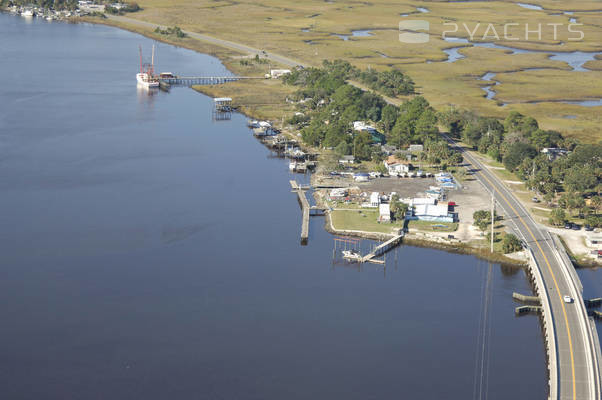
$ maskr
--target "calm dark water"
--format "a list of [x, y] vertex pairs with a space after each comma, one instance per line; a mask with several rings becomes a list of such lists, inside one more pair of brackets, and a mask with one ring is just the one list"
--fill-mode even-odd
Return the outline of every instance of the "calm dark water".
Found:
[[[352, 267], [332, 264], [332, 237], [322, 230], [322, 220], [312, 220], [309, 246], [299, 246], [300, 212], [295, 196], [290, 193], [287, 163], [274, 157], [252, 137], [241, 114], [229, 121], [212, 122], [211, 99], [183, 87], [152, 96], [137, 91], [134, 78], [138, 65], [137, 45], [149, 51], [151, 40], [109, 27], [55, 23], [0, 14], [0, 254], [0, 391], [6, 399], [133, 399], [197, 398], [206, 399], [309, 399], [472, 398], [476, 375], [491, 399], [544, 399], [546, 392], [544, 349], [537, 317], [515, 318], [511, 292], [530, 292], [523, 272], [492, 265], [491, 310], [485, 350], [491, 357], [478, 369], [481, 306], [489, 265], [473, 257], [405, 246], [389, 257], [387, 269], [376, 266]], [[158, 70], [195, 74], [228, 73], [215, 58], [160, 44], [157, 53]]]

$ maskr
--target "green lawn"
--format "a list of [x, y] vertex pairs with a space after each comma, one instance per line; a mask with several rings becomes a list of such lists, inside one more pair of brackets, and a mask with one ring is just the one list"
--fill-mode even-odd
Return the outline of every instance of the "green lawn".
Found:
[[365, 210], [352, 211], [336, 210], [330, 213], [333, 227], [338, 230], [353, 230], [369, 232], [385, 233], [389, 234], [394, 229], [398, 229], [403, 227], [403, 222], [383, 223], [377, 223], [378, 211], [374, 210]]
[[422, 231], [439, 232], [453, 232], [457, 230], [458, 226], [457, 222], [452, 223], [442, 222], [436, 222], [416, 220], [408, 221], [408, 228], [412, 228], [417, 229]]

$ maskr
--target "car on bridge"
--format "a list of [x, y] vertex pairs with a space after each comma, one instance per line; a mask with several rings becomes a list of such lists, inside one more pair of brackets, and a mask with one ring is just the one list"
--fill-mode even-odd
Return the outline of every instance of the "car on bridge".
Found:
[[567, 295], [563, 296], [563, 299], [565, 303], [571, 303], [573, 302], [573, 298], [570, 296]]

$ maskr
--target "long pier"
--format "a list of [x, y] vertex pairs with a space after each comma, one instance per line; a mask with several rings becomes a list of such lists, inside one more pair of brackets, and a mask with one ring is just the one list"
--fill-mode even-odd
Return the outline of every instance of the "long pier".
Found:
[[175, 77], [163, 78], [159, 78], [160, 83], [171, 85], [193, 86], [194, 85], [208, 85], [223, 84], [228, 82], [232, 82], [245, 79], [266, 79], [261, 77], [250, 77], [228, 76], [173, 76]]
[[300, 186], [295, 180], [289, 180], [293, 193], [294, 191], [297, 195], [302, 208], [302, 218], [301, 241], [303, 244], [307, 243], [309, 232], [309, 228], [310, 206], [306, 196], [306, 191], [309, 187]]

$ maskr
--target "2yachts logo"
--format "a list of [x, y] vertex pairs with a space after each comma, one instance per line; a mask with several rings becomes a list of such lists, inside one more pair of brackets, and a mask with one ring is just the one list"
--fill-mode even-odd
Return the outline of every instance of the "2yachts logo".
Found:
[[[442, 23], [442, 39], [453, 37], [463, 37], [468, 36], [470, 41], [489, 41], [496, 40], [517, 41], [521, 40], [530, 41], [552, 40], [556, 41], [559, 40], [559, 33], [566, 32], [566, 37], [563, 35], [564, 40], [571, 41], [582, 41], [585, 37], [585, 33], [578, 28], [584, 24], [576, 23], [577, 22], [566, 24], [562, 23], [530, 24], [508, 23], [497, 26], [493, 24], [484, 24], [478, 23], [471, 25], [464, 23], [460, 24], [453, 22]], [[399, 22], [399, 41], [403, 43], [415, 44], [426, 43], [430, 41], [430, 25], [428, 21], [422, 20], [405, 20]], [[449, 36], [454, 33], [456, 36]]]

